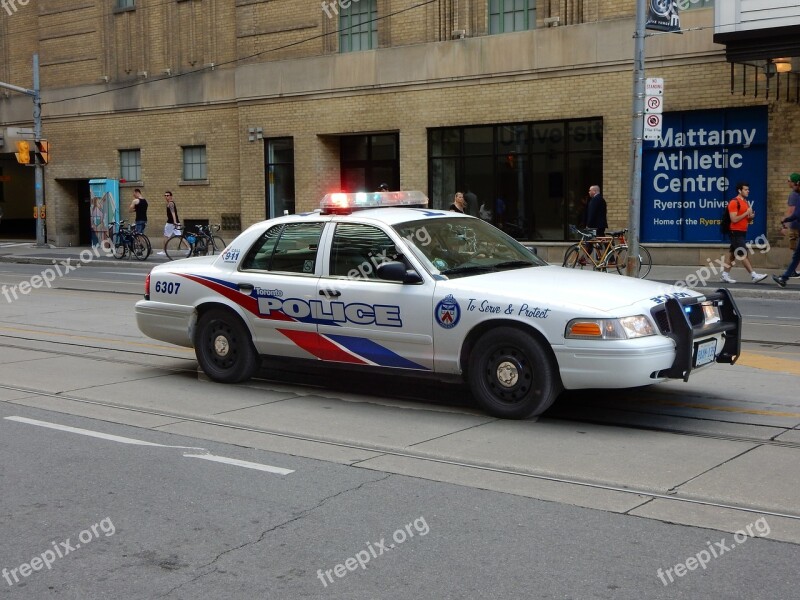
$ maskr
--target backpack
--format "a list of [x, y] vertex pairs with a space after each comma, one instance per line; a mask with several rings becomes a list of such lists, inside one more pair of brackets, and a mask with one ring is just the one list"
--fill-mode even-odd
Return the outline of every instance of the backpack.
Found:
[[[726, 204], [723, 213], [720, 224], [720, 230], [723, 235], [730, 235], [731, 219], [730, 214], [728, 208], [728, 204]], [[741, 207], [737, 199], [737, 215]]]

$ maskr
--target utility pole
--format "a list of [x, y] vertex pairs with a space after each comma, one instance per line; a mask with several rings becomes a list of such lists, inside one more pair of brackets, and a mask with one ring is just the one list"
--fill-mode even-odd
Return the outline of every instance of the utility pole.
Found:
[[[42, 126], [39, 72], [39, 56], [37, 52], [33, 56], [33, 89], [29, 89], [2, 82], [0, 82], [0, 87], [33, 97], [34, 142], [37, 148], [41, 139]], [[36, 228], [36, 247], [42, 247], [46, 245], [44, 233], [44, 220], [41, 215], [44, 204], [43, 173], [43, 165], [36, 151], [34, 152], [35, 184]]]
[[647, 0], [637, 0], [636, 9], [636, 30], [634, 35], [633, 106], [631, 156], [631, 162], [628, 251], [626, 270], [626, 276], [637, 277], [640, 268], [639, 253], [639, 237], [641, 194], [643, 136], [644, 120], [645, 82], [645, 46], [646, 12]]

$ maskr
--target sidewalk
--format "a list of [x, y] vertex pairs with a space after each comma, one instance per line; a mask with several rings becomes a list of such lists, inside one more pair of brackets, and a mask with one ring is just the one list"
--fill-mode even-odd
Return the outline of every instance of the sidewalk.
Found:
[[[80, 262], [82, 251], [84, 257], [92, 256], [90, 262], [85, 260], [83, 264], [124, 269], [137, 269], [146, 271], [158, 264], [168, 262], [166, 256], [156, 254], [157, 248], [145, 262], [132, 259], [117, 260], [110, 256], [97, 256], [91, 247], [37, 248], [34, 243], [27, 241], [0, 240], [0, 262], [49, 265], [70, 259], [74, 262]], [[757, 284], [750, 283], [748, 275], [743, 268], [736, 266], [730, 275], [738, 282], [731, 285], [723, 284], [716, 273], [709, 277], [705, 286], [699, 285], [695, 289], [702, 292], [710, 292], [724, 286], [729, 288], [737, 298], [762, 298], [800, 301], [800, 279], [791, 279], [785, 288], [781, 288], [774, 283], [770, 277]], [[693, 274], [697, 275], [700, 268], [708, 265], [696, 266], [653, 265], [647, 280], [668, 283], [681, 281]], [[770, 275], [783, 273], [776, 270], [762, 270]]]

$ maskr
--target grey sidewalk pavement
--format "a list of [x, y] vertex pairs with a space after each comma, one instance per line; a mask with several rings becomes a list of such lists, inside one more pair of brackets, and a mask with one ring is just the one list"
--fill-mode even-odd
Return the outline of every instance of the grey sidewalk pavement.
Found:
[[[96, 257], [96, 251], [89, 246], [60, 248], [50, 247], [37, 247], [33, 242], [17, 240], [0, 240], [0, 262], [48, 265], [69, 259], [73, 262], [105, 267], [114, 266], [121, 269], [136, 269], [147, 271], [156, 265], [167, 262], [166, 256], [156, 255], [157, 248], [145, 262], [127, 258], [120, 260], [102, 254]], [[728, 287], [737, 298], [762, 298], [800, 301], [800, 279], [790, 279], [786, 288], [781, 288], [774, 283], [770, 277], [757, 284], [751, 283], [745, 270], [737, 265], [730, 274], [738, 282], [732, 285], [724, 284], [720, 281], [718, 274], [712, 274], [704, 285], [698, 285], [695, 289], [702, 292], [713, 291], [721, 287]], [[653, 265], [647, 280], [669, 283], [680, 281], [693, 274], [700, 277], [704, 275], [701, 269], [709, 269], [707, 265], [684, 266], [668, 265]], [[770, 275], [780, 275], [783, 271], [771, 270], [761, 270]]]

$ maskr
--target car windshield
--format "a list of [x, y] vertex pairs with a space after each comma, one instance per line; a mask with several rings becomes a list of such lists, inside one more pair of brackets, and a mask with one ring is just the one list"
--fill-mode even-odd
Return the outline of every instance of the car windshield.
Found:
[[435, 217], [424, 220], [418, 220], [395, 225], [395, 230], [405, 239], [417, 258], [423, 262], [431, 272], [451, 277], [459, 277], [497, 271], [547, 265], [547, 264], [518, 242], [493, 226], [477, 218], [449, 217]]

